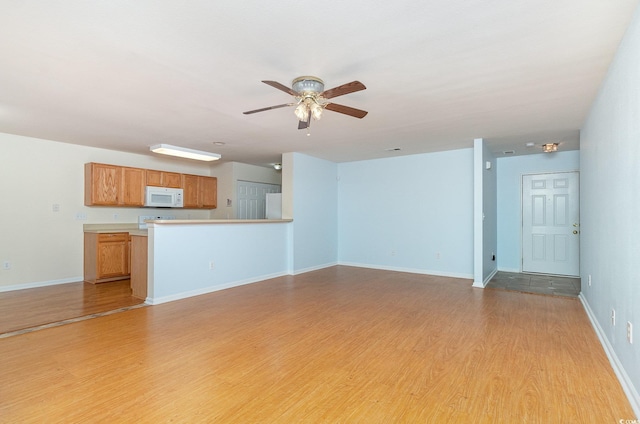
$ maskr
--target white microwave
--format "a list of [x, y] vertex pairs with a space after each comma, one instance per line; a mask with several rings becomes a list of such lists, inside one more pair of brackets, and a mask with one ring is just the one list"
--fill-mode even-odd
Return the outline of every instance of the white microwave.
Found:
[[145, 201], [144, 206], [147, 207], [183, 208], [183, 189], [148, 186], [145, 189]]

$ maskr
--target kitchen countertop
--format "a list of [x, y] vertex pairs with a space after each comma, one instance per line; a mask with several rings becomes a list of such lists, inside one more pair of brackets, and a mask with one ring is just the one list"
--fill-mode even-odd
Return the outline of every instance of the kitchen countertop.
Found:
[[147, 236], [148, 234], [147, 230], [142, 230], [138, 228], [138, 224], [134, 223], [126, 223], [121, 224], [83, 224], [83, 232], [96, 233], [104, 233], [123, 232], [127, 232], [131, 235], [142, 236]]
[[252, 224], [275, 223], [285, 223], [292, 222], [292, 219], [193, 219], [187, 220], [174, 219], [170, 220], [158, 220], [150, 221], [149, 224], [174, 225], [188, 225], [193, 224], [197, 225], [222, 224]]
[[[155, 220], [149, 221], [149, 224], [170, 225], [198, 225], [221, 224], [232, 224], [283, 223], [292, 222], [292, 219], [208, 219], [188, 220], [172, 219], [170, 220]], [[83, 224], [83, 232], [98, 233], [127, 232], [131, 235], [144, 236], [148, 236], [148, 231], [139, 228], [137, 223], [110, 223], [106, 224]]]

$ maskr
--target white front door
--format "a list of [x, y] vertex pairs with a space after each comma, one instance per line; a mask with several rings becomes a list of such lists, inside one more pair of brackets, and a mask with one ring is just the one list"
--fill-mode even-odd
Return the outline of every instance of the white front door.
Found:
[[579, 172], [553, 173], [529, 175], [523, 175], [522, 182], [522, 238], [523, 242], [522, 249], [523, 254], [522, 271], [526, 272], [573, 276], [579, 276]]

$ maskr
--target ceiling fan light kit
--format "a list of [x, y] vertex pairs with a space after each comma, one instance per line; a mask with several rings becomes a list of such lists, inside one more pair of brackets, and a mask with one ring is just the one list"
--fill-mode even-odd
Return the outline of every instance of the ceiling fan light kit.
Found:
[[328, 99], [339, 96], [366, 89], [364, 85], [358, 81], [354, 81], [328, 90], [324, 90], [324, 83], [322, 79], [312, 76], [301, 76], [293, 80], [291, 88], [275, 81], [262, 80], [262, 82], [287, 93], [294, 97], [294, 102], [244, 112], [244, 114], [250, 114], [290, 106], [295, 106], [294, 113], [299, 121], [298, 129], [309, 129], [311, 118], [318, 120], [322, 117], [322, 113], [325, 109], [361, 119], [369, 112], [330, 102]]

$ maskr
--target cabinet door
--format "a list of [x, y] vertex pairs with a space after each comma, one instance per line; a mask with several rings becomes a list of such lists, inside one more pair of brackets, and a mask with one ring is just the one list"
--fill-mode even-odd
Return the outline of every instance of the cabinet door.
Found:
[[162, 183], [164, 187], [175, 188], [181, 188], [182, 179], [180, 173], [162, 172]]
[[146, 182], [145, 174], [146, 174], [144, 169], [124, 167], [122, 169], [122, 189], [121, 204], [127, 206], [144, 206], [144, 193]]
[[199, 177], [199, 205], [203, 208], [211, 208], [209, 209], [217, 208], [217, 178], [213, 177]]
[[146, 184], [149, 186], [156, 186], [161, 187], [162, 185], [162, 173], [161, 171], [151, 170], [146, 170]]
[[167, 172], [154, 170], [146, 170], [146, 184], [150, 186], [154, 186], [174, 188], [181, 188], [182, 180], [180, 173]]
[[85, 205], [118, 205], [121, 186], [121, 168], [118, 166], [94, 163], [87, 163], [85, 166]]
[[97, 263], [97, 279], [108, 278], [128, 275], [129, 260], [128, 249], [129, 242], [127, 233], [111, 233], [107, 234], [100, 234], [98, 238], [98, 243], [97, 254], [98, 258]]
[[198, 208], [199, 206], [198, 200], [199, 196], [199, 177], [194, 175], [183, 174], [182, 177], [183, 199], [183, 203], [185, 208]]

